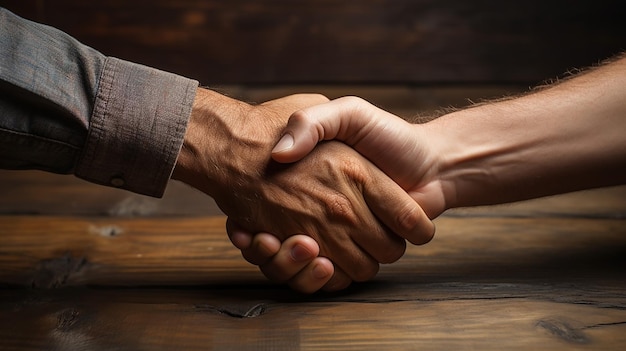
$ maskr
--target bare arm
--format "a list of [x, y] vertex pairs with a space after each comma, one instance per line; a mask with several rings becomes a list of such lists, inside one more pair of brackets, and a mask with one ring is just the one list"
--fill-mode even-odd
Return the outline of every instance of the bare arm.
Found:
[[[283, 138], [274, 149], [273, 157], [280, 162], [293, 162], [307, 154], [321, 140], [338, 139], [353, 147], [368, 158], [411, 194], [432, 219], [449, 208], [509, 202], [578, 190], [626, 183], [626, 58], [619, 59], [525, 96], [480, 105], [454, 112], [424, 124], [411, 124], [358, 98], [346, 97], [299, 111], [292, 116]], [[275, 250], [255, 258], [269, 277], [276, 271], [284, 272], [300, 285], [315, 289], [322, 287], [325, 282], [310, 275], [311, 265], [329, 265], [317, 257], [299, 273], [284, 268], [294, 264], [284, 252], [297, 244], [314, 251], [314, 242], [298, 241], [294, 237], [287, 246], [274, 242]], [[252, 237], [252, 248], [240, 245], [249, 256], [259, 252], [254, 247], [271, 245], [275, 238], [265, 234]]]
[[438, 150], [438, 178], [445, 192], [446, 208], [508, 202], [584, 189], [620, 184], [626, 182], [626, 74], [626, 59], [620, 59], [533, 94], [492, 104], [488, 104], [450, 114], [423, 125], [424, 133]]
[[481, 105], [451, 113], [424, 124], [410, 124], [357, 98], [343, 98], [321, 105], [302, 110], [293, 115], [285, 133], [296, 141], [289, 149], [280, 144], [274, 149], [273, 157], [282, 162], [294, 161], [306, 153], [320, 140], [339, 139], [352, 146], [378, 166], [404, 188], [422, 205], [432, 218], [449, 208], [508, 202], [583, 189], [620, 184], [626, 180], [626, 60], [622, 58], [537, 92], [517, 98]]

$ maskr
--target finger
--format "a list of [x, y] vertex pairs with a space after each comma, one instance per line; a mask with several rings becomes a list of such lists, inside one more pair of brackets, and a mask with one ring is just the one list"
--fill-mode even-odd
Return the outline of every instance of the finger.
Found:
[[230, 218], [227, 218], [226, 225], [226, 230], [229, 238], [232, 244], [238, 249], [243, 250], [249, 248], [252, 242], [253, 234], [246, 231], [240, 226]]
[[[343, 197], [339, 197], [328, 202], [328, 213], [332, 218], [333, 213], [342, 214], [352, 212], [359, 213], [358, 218], [351, 219], [350, 238], [357, 249], [345, 252], [357, 255], [367, 253], [376, 264], [375, 271], [369, 272], [365, 270], [363, 265], [357, 266], [352, 262], [361, 262], [353, 259], [346, 262], [345, 255], [334, 257], [332, 251], [323, 250], [323, 254], [332, 258], [335, 265], [341, 267], [353, 281], [365, 281], [374, 276], [379, 268], [378, 263], [392, 263], [399, 259], [404, 253], [406, 249], [406, 242], [402, 232], [396, 232], [382, 220], [390, 221], [384, 216], [393, 217], [396, 203], [391, 200], [389, 205], [374, 203], [378, 198], [386, 200], [384, 196], [390, 196], [384, 186], [400, 189], [397, 200], [408, 199], [414, 203], [411, 197], [389, 178], [368, 161], [362, 158], [358, 158], [357, 166], [350, 162], [342, 162], [342, 171], [350, 179], [354, 180], [356, 186], [349, 190], [354, 193], [346, 198], [358, 199], [358, 201], [351, 204], [342, 202]], [[346, 242], [337, 244], [333, 247], [347, 247]], [[323, 151], [330, 143], [319, 147]], [[344, 207], [354, 209], [347, 212]], [[344, 145], [343, 148], [352, 151]], [[381, 213], [384, 217], [378, 217]]]
[[242, 255], [248, 262], [259, 266], [267, 263], [281, 250], [281, 242], [273, 235], [266, 233], [258, 233], [253, 236], [251, 244], [248, 248], [241, 250]]
[[[402, 188], [373, 165], [370, 167], [371, 175], [364, 185], [363, 193], [366, 202], [371, 211], [392, 231], [403, 238], [414, 244], [419, 245], [427, 243], [431, 240], [435, 232], [435, 226], [416, 201], [408, 195]], [[388, 258], [393, 259], [393, 254]]]
[[[380, 260], [374, 257], [377, 251], [382, 251], [380, 242], [375, 249], [362, 247], [359, 242], [353, 241], [352, 246], [355, 248], [350, 248], [350, 244], [341, 246], [342, 254], [337, 256], [337, 252], [329, 251], [323, 253], [329, 253], [336, 271], [343, 272], [338, 278], [334, 278], [334, 285], [340, 286], [336, 289], [343, 289], [353, 281], [361, 282], [370, 280], [377, 274], [380, 268]], [[387, 246], [392, 246], [388, 239], [383, 243]], [[344, 286], [344, 284], [338, 282], [346, 282], [347, 280], [348, 284]]]
[[[315, 155], [317, 163], [326, 170], [331, 172], [333, 187], [323, 186], [304, 190], [310, 195], [320, 200], [323, 206], [321, 215], [323, 219], [319, 226], [304, 230], [310, 235], [321, 238], [319, 242], [321, 255], [330, 258], [336, 267], [340, 267], [353, 281], [362, 281], [370, 279], [378, 273], [380, 258], [375, 258], [372, 253], [387, 251], [385, 246], [398, 246], [403, 253], [404, 246], [403, 240], [394, 236], [395, 240], [390, 240], [389, 236], [376, 217], [369, 209], [365, 201], [361, 190], [363, 182], [356, 178], [355, 173], [361, 178], [366, 177], [368, 173], [366, 161], [352, 149], [340, 143], [326, 143], [318, 148]], [[293, 164], [294, 169], [301, 167], [302, 163]], [[338, 164], [336, 161], [338, 156], [343, 161]], [[361, 245], [363, 241], [368, 242], [367, 246]], [[327, 163], [330, 167], [322, 166]]]
[[[370, 214], [371, 219], [362, 216], [359, 220], [361, 221], [357, 229], [353, 224], [349, 230], [354, 233], [354, 237], [326, 235], [325, 241], [320, 243], [320, 255], [331, 258], [336, 271], [339, 270], [349, 277], [349, 281], [366, 281], [372, 278], [378, 273], [380, 260], [376, 258], [373, 254], [381, 251], [381, 247], [388, 246], [393, 246], [391, 240], [387, 239], [377, 240], [372, 240], [370, 237], [374, 236], [379, 238], [387, 235], [381, 227], [379, 222]], [[360, 244], [370, 241], [376, 241], [376, 245], [364, 246]], [[358, 231], [361, 231], [363, 235], [359, 235]], [[331, 243], [333, 239], [339, 240]]]
[[297, 291], [308, 294], [315, 292], [323, 288], [326, 284], [330, 282], [335, 271], [334, 267], [331, 261], [324, 257], [316, 257], [291, 279], [288, 284], [291, 288]]
[[[357, 145], [361, 141], [366, 138], [373, 142], [380, 137], [369, 134], [378, 121], [377, 116], [385, 116], [388, 122], [407, 123], [398, 117], [393, 115], [370, 104], [361, 98], [353, 97], [344, 97], [325, 103], [300, 110], [292, 114], [287, 125], [283, 131], [283, 136], [273, 149], [272, 154], [273, 159], [279, 162], [287, 163], [299, 160], [311, 152], [317, 143], [323, 140], [330, 140], [334, 139], [342, 141], [351, 146], [356, 147], [358, 151], [367, 156]], [[376, 131], [385, 132], [387, 128], [380, 128]], [[378, 147], [374, 144], [373, 148]]]
[[322, 288], [323, 291], [332, 292], [343, 290], [349, 287], [353, 280], [340, 268], [335, 265], [334, 268], [334, 273], [332, 277]]
[[312, 261], [319, 253], [319, 247], [315, 240], [305, 235], [294, 235], [285, 240], [280, 247], [279, 251], [270, 259], [260, 266], [261, 271], [269, 279], [276, 282], [283, 283], [291, 279]]

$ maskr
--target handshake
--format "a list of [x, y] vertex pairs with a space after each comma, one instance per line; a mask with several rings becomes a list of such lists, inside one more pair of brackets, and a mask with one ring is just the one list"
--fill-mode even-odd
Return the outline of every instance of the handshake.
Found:
[[411, 123], [353, 96], [330, 101], [323, 96], [310, 94], [294, 95], [253, 106], [197, 86], [197, 81], [104, 55], [56, 29], [26, 20], [0, 7], [0, 78], [0, 133], [0, 169], [38, 169], [75, 175], [92, 182], [159, 197], [170, 177], [180, 180], [212, 196], [228, 218], [227, 229], [230, 239], [248, 261], [259, 266], [266, 276], [303, 292], [345, 289], [351, 282], [372, 279], [381, 263], [391, 263], [403, 256], [407, 241], [417, 245], [429, 242], [435, 233], [432, 220], [449, 208], [502, 203], [584, 189], [626, 183], [626, 56], [619, 55], [600, 65], [528, 94], [455, 111], [422, 124]]
[[[308, 94], [294, 95], [252, 106], [199, 87], [183, 144], [172, 178], [180, 180], [210, 195], [228, 217], [227, 228], [231, 240], [249, 262], [260, 266], [264, 274], [272, 280], [287, 283], [296, 290], [310, 292], [320, 289], [335, 290], [347, 287], [351, 282], [368, 280], [376, 274], [380, 263], [391, 263], [400, 258], [405, 250], [405, 239], [415, 244], [427, 243], [434, 233], [434, 225], [416, 201], [425, 197], [442, 196], [437, 193], [420, 195], [429, 181], [423, 182], [432, 165], [414, 158], [406, 148], [416, 126], [376, 108], [357, 98], [343, 98], [330, 102], [322, 95]], [[432, 208], [429, 214], [434, 215], [443, 210]], [[316, 144], [325, 139], [336, 139], [344, 142], [332, 141]], [[380, 114], [380, 118], [370, 119], [373, 114]], [[411, 149], [420, 150], [419, 144]], [[320, 116], [317, 121], [310, 116]]]
[[618, 59], [560, 83], [523, 96], [478, 105], [452, 112], [422, 124], [414, 124], [378, 108], [357, 97], [346, 97], [331, 101], [321, 95], [309, 94], [294, 95], [253, 106], [202, 88], [198, 89], [184, 141], [172, 178], [182, 181], [210, 195], [228, 217], [227, 228], [230, 239], [248, 261], [257, 265], [269, 279], [287, 284], [295, 290], [308, 293], [322, 289], [330, 291], [342, 289], [354, 281], [365, 281], [375, 276], [381, 263], [393, 263], [405, 253], [406, 241], [418, 245], [430, 242], [435, 230], [432, 220], [450, 208], [503, 203], [591, 188], [626, 183], [626, 139], [622, 134], [626, 127], [626, 99], [622, 96], [626, 82], [626, 59]]

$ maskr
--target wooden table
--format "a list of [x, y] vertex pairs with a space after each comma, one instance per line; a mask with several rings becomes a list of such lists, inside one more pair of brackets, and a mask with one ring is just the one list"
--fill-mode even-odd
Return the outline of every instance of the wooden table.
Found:
[[383, 267], [375, 279], [340, 293], [305, 296], [267, 282], [256, 268], [246, 263], [229, 243], [224, 230], [225, 219], [211, 199], [179, 183], [172, 183], [163, 199], [155, 199], [92, 185], [72, 177], [33, 172], [1, 171], [0, 182], [0, 350], [439, 350], [444, 349], [519, 350], [626, 350], [626, 186], [570, 194], [511, 205], [450, 211], [436, 221], [438, 231], [434, 241], [423, 247], [409, 247], [401, 261]]

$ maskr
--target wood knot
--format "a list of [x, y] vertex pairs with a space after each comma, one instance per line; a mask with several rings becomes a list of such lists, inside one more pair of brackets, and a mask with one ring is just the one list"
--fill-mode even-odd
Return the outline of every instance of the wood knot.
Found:
[[95, 234], [106, 237], [114, 237], [123, 233], [123, 229], [115, 225], [95, 226], [91, 225], [89, 228], [89, 232]]
[[76, 258], [67, 254], [58, 258], [48, 259], [40, 261], [34, 274], [31, 284], [32, 288], [57, 288], [65, 285], [70, 278], [78, 274], [80, 274], [87, 264], [87, 260], [84, 258]]
[[69, 308], [58, 313], [57, 318], [57, 322], [56, 329], [63, 332], [69, 331], [72, 327], [77, 322], [80, 315], [79, 311], [73, 308]]
[[196, 310], [210, 312], [214, 312], [236, 318], [252, 318], [260, 316], [266, 313], [267, 309], [266, 305], [263, 303], [259, 303], [251, 307], [237, 305], [227, 306], [215, 306], [203, 304], [194, 306]]
[[566, 321], [554, 319], [542, 319], [537, 322], [536, 326], [541, 328], [547, 331], [551, 334], [561, 339], [570, 343], [579, 344], [586, 344], [590, 342], [590, 339], [579, 329], [573, 327], [568, 323]]

